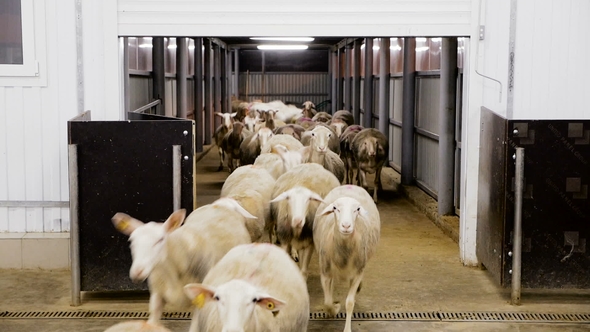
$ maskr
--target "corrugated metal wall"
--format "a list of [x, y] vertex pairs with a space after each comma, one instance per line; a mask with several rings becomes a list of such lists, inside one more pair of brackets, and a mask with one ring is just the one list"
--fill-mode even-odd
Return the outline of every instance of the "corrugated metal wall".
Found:
[[329, 77], [327, 73], [269, 73], [252, 72], [248, 73], [240, 73], [239, 80], [239, 85], [240, 99], [249, 101], [257, 99], [261, 99], [266, 102], [274, 100], [279, 100], [300, 103], [310, 100], [317, 104], [329, 98]]

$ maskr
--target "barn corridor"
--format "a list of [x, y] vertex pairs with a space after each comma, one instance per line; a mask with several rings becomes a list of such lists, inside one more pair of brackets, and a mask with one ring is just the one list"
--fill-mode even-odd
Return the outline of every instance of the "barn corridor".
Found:
[[[364, 277], [362, 289], [357, 297], [354, 313], [401, 313], [398, 319], [353, 319], [353, 331], [516, 331], [581, 331], [589, 329], [587, 323], [507, 322], [503, 321], [485, 322], [443, 319], [441, 313], [479, 312], [572, 313], [587, 313], [590, 306], [590, 292], [523, 292], [523, 306], [516, 307], [509, 305], [510, 290], [500, 288], [493, 283], [485, 270], [461, 266], [457, 244], [445, 235], [422, 213], [405, 198], [395, 191], [394, 170], [386, 169], [383, 181], [385, 192], [380, 195], [379, 209], [382, 223], [381, 238], [376, 255], [369, 263]], [[122, 312], [135, 311], [148, 312], [147, 293], [123, 294], [84, 294], [81, 307], [70, 307], [69, 271], [0, 270], [0, 331], [102, 331], [109, 326], [126, 319], [122, 318], [61, 319], [57, 318], [6, 318], [2, 312], [33, 311], [45, 312], [66, 311], [113, 311]], [[197, 166], [197, 198], [199, 207], [216, 199], [228, 171], [217, 172], [218, 156], [213, 149]], [[317, 254], [313, 254], [308, 285], [311, 301], [311, 312], [319, 318], [310, 320], [309, 331], [338, 331], [344, 327], [343, 319], [321, 320], [323, 296], [319, 278]], [[164, 319], [164, 325], [174, 331], [188, 331], [189, 319]], [[346, 290], [341, 283], [335, 283], [335, 300], [344, 303]]]

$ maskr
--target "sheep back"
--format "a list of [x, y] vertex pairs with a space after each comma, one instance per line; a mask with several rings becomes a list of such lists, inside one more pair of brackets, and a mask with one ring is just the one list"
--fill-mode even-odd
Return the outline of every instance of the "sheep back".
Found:
[[[281, 309], [276, 317], [269, 311], [257, 306], [255, 314], [258, 320], [258, 331], [306, 331], [309, 319], [309, 296], [306, 283], [297, 266], [285, 251], [271, 244], [249, 244], [238, 246], [229, 251], [210, 272], [203, 282], [204, 285], [216, 287], [234, 279], [243, 279], [261, 291], [285, 302], [285, 307]], [[210, 301], [205, 304], [203, 308], [195, 311], [193, 315], [193, 320], [197, 320], [198, 331], [205, 331], [220, 332], [222, 328], [216, 303]]]
[[275, 135], [271, 137], [265, 145], [261, 147], [261, 153], [268, 153], [272, 152], [274, 146], [278, 144], [285, 146], [288, 150], [293, 151], [298, 150], [303, 147], [303, 144], [298, 140], [292, 136], [288, 135]]

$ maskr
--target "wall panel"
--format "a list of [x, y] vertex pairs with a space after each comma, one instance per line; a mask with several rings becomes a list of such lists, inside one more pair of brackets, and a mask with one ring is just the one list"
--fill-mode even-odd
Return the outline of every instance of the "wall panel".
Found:
[[[118, 0], [118, 34], [132, 36], [143, 35], [164, 36], [168, 35], [199, 36], [228, 36], [289, 35], [360, 36], [375, 35], [375, 31], [382, 31], [386, 36], [468, 35], [471, 15], [471, 0], [450, 1], [446, 0], [412, 1], [401, 0], [383, 1], [372, 0], [360, 2], [351, 0], [339, 1], [337, 6], [332, 3], [307, 0], [292, 2], [261, 0], [244, 2], [235, 0], [215, 1], [152, 1]], [[251, 19], [262, 15], [265, 19]]]

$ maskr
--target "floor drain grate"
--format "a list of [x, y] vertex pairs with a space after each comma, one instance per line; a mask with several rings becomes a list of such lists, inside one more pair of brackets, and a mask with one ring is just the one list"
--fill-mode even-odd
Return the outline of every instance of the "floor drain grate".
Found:
[[[584, 313], [568, 313], [564, 314], [548, 313], [489, 312], [371, 312], [365, 313], [356, 311], [351, 319], [359, 321], [369, 320], [378, 321], [430, 321], [453, 322], [518, 322], [551, 323], [590, 323], [590, 314]], [[148, 312], [132, 311], [21, 311], [0, 311], [0, 319], [146, 319], [150, 316]], [[324, 312], [311, 312], [309, 320], [344, 320], [346, 316], [345, 312], [340, 312], [334, 317], [330, 317]], [[170, 320], [190, 320], [192, 312], [165, 312], [161, 319]]]

